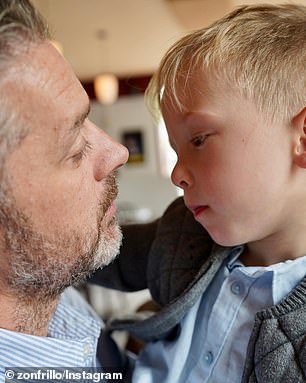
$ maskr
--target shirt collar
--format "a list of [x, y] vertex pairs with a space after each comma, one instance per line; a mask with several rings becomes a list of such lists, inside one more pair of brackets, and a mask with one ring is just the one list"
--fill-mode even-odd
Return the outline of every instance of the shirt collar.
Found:
[[68, 288], [61, 297], [53, 317], [49, 325], [49, 332], [47, 337], [42, 337], [0, 329], [0, 381], [3, 367], [16, 366], [20, 366], [25, 367], [30, 366], [75, 367], [79, 366], [90, 367], [96, 367], [96, 355], [97, 343], [101, 330], [102, 322], [83, 298], [73, 289]]
[[276, 304], [289, 293], [305, 277], [306, 263], [306, 256], [300, 257], [294, 260], [289, 260], [268, 266], [265, 267], [261, 266], [244, 266], [242, 262], [238, 259], [244, 250], [244, 246], [236, 246], [231, 249], [229, 256], [227, 259], [227, 268], [231, 273], [234, 269], [239, 268], [239, 271], [248, 277], [253, 278], [259, 278], [272, 272], [271, 285], [273, 300], [273, 304]]
[[74, 288], [68, 288], [62, 296], [52, 319], [49, 324], [49, 328], [48, 335], [53, 338], [68, 339], [80, 339], [85, 336], [99, 337], [100, 331], [101, 331], [102, 321], [94, 311]]
[[230, 253], [227, 259], [227, 267], [230, 272], [234, 269], [238, 267], [242, 267], [243, 265], [238, 258], [239, 258], [242, 253], [244, 249], [244, 247], [242, 244], [241, 246], [237, 246], [232, 248], [230, 251]]

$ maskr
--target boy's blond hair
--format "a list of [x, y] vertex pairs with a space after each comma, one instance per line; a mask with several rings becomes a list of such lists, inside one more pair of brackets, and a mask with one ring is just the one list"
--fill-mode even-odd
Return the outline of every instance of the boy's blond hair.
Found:
[[259, 110], [267, 114], [271, 119], [289, 122], [306, 104], [306, 6], [291, 4], [281, 5], [253, 5], [240, 7], [208, 27], [193, 32], [182, 38], [173, 45], [164, 56], [156, 73], [153, 77], [146, 92], [147, 103], [153, 114], [159, 113], [162, 101], [162, 97], [164, 90], [175, 108], [184, 112], [184, 102], [181, 96], [188, 87], [188, 81], [193, 74], [200, 71], [215, 79], [219, 79], [233, 88], [237, 89], [246, 97], [254, 101]]

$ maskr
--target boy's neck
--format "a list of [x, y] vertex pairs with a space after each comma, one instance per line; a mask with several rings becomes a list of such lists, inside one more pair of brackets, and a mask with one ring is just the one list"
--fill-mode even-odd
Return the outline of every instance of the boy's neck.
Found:
[[296, 228], [290, 231], [295, 233], [283, 233], [280, 235], [271, 236], [259, 241], [248, 243], [240, 257], [242, 263], [247, 266], [268, 266], [289, 260], [293, 260], [306, 255], [306, 237], [305, 233], [306, 228], [303, 228], [303, 232], [300, 234]]

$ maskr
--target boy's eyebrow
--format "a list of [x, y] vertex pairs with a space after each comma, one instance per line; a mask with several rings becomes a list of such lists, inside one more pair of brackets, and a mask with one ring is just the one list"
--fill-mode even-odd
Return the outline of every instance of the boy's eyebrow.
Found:
[[211, 120], [214, 116], [206, 112], [202, 112], [187, 112], [184, 117], [186, 123], [187, 122], [196, 122], [200, 121], [202, 122], [204, 121], [211, 122]]
[[170, 139], [169, 137], [168, 140], [168, 141], [171, 148], [176, 152], [175, 145], [174, 144]]

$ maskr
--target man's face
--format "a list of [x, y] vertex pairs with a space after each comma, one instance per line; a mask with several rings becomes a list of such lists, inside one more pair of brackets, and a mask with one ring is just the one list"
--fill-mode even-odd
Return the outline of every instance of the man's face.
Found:
[[48, 42], [30, 49], [27, 56], [23, 57], [21, 66], [9, 74], [3, 90], [10, 97], [18, 116], [19, 123], [27, 127], [30, 131], [18, 147], [8, 155], [5, 165], [4, 186], [3, 193], [5, 197], [0, 218], [1, 230], [3, 234], [2, 244], [4, 255], [4, 265], [7, 269], [7, 282], [11, 285], [17, 284], [22, 289], [48, 289], [55, 294], [71, 283], [86, 275], [95, 268], [108, 264], [118, 252], [121, 236], [115, 217], [116, 208], [113, 201], [117, 193], [114, 171], [127, 161], [127, 150], [88, 120], [89, 99], [67, 63]]
[[290, 127], [283, 124], [271, 123], [257, 110], [253, 102], [247, 100], [221, 82], [205, 81], [203, 76], [190, 81], [190, 87], [184, 90], [183, 95], [187, 111], [181, 113], [171, 106], [171, 96], [165, 93], [162, 109], [170, 141], [177, 154], [178, 160], [172, 174], [172, 181], [184, 190], [184, 200], [196, 218], [207, 230], [218, 244], [230, 246], [259, 240], [281, 232], [288, 224], [289, 211], [290, 181], [292, 165], [292, 140]]

